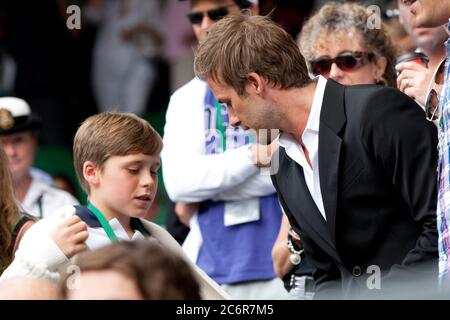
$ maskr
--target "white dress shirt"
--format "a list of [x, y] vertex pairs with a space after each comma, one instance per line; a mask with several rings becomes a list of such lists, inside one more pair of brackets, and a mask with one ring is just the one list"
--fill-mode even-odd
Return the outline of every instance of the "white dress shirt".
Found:
[[301, 166], [302, 166], [306, 184], [313, 199], [322, 216], [326, 221], [325, 209], [324, 211], [323, 200], [320, 185], [318, 144], [319, 142], [319, 136], [320, 116], [324, 93], [327, 80], [323, 76], [318, 76], [317, 85], [313, 99], [313, 101], [307, 123], [302, 135], [301, 138], [309, 154], [309, 158], [311, 162], [312, 168], [309, 164], [302, 147], [294, 138], [291, 134], [285, 133], [281, 133], [279, 141], [279, 145], [285, 149], [287, 155]]
[[[110, 245], [112, 242], [102, 227], [98, 228], [94, 228], [88, 227], [88, 232], [89, 236], [86, 241], [86, 245], [92, 250], [105, 246]], [[108, 221], [112, 229], [120, 241], [131, 241], [142, 240], [146, 238], [140, 231], [136, 230], [131, 238], [128, 235], [126, 231], [116, 218], [114, 218]]]

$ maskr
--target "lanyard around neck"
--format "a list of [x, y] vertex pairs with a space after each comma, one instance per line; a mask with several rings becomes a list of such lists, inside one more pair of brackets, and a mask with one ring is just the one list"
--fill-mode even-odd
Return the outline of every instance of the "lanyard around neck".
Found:
[[215, 98], [216, 116], [216, 128], [220, 133], [220, 139], [222, 148], [222, 152], [226, 150], [226, 137], [225, 133], [226, 129], [224, 125], [222, 113], [222, 109], [223, 107]]
[[99, 222], [109, 238], [112, 242], [119, 241], [118, 237], [117, 236], [111, 227], [108, 221], [102, 213], [93, 205], [89, 202], [88, 203], [86, 207], [97, 217], [97, 218]]

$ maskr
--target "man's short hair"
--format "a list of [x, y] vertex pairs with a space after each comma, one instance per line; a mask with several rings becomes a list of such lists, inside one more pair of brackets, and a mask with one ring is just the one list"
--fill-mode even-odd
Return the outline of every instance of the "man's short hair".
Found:
[[[86, 251], [80, 254], [76, 259], [76, 264], [81, 272], [112, 270], [119, 272], [133, 281], [136, 285], [144, 300], [165, 300], [169, 299], [178, 300], [200, 300], [200, 286], [194, 275], [192, 268], [176, 253], [164, 247], [155, 239], [146, 239], [148, 240], [119, 242], [93, 251]], [[69, 276], [65, 275], [61, 280], [60, 284], [64, 296], [67, 296], [67, 283]]]
[[86, 161], [91, 161], [97, 166], [101, 168], [108, 159], [113, 156], [123, 156], [133, 154], [142, 153], [148, 155], [159, 155], [162, 149], [163, 145], [161, 137], [148, 122], [131, 113], [104, 112], [90, 117], [85, 120], [79, 128], [75, 136], [73, 145], [74, 167], [80, 184], [85, 191], [89, 194], [89, 186], [83, 175], [83, 166]]
[[296, 43], [290, 35], [278, 25], [267, 17], [259, 16], [231, 15], [219, 21], [208, 29], [207, 35], [200, 43], [195, 55], [194, 69], [197, 76], [204, 80], [210, 78], [217, 82], [230, 86], [241, 96], [245, 95], [245, 89], [248, 74], [254, 72], [266, 79], [273, 85], [282, 89], [303, 87], [311, 81], [309, 77], [304, 57], [302, 56]]

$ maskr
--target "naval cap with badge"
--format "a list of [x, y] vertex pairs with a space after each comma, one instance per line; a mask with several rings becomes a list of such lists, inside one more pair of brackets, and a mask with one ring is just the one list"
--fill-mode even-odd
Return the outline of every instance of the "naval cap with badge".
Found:
[[40, 125], [40, 120], [37, 115], [32, 113], [30, 107], [26, 101], [22, 99], [14, 97], [0, 97], [0, 135], [9, 134], [27, 130], [35, 130], [39, 129]]

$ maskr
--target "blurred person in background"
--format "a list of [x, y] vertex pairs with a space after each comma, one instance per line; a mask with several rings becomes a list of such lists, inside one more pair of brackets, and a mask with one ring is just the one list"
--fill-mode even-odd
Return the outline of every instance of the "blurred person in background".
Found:
[[31, 110], [28, 104], [25, 100], [13, 97], [2, 97], [0, 100], [0, 140], [3, 144], [3, 148], [8, 158], [13, 181], [14, 190], [16, 197], [24, 211], [38, 218], [41, 218], [52, 214], [55, 209], [65, 205], [74, 205], [78, 204], [77, 199], [65, 191], [57, 189], [42, 181], [31, 174], [31, 167], [33, 163], [38, 143], [38, 138], [40, 126], [40, 119]]
[[370, 14], [365, 7], [351, 3], [342, 4], [332, 3], [322, 7], [305, 25], [299, 39], [300, 49], [307, 62], [309, 71], [314, 76], [322, 75], [326, 78], [330, 78], [344, 85], [365, 84], [379, 84], [396, 87], [394, 65], [396, 52], [383, 22], [381, 28], [369, 29], [367, 23]]
[[414, 99], [425, 109], [425, 101], [429, 84], [436, 69], [445, 57], [445, 48], [444, 43], [448, 36], [444, 25], [432, 28], [425, 28], [414, 26], [414, 16], [409, 10], [408, 6], [403, 3], [402, 0], [397, 0], [399, 12], [399, 20], [416, 45], [416, 52], [423, 52], [429, 59], [428, 66], [414, 62], [404, 62], [397, 65], [396, 70], [400, 72], [397, 81], [398, 88], [405, 93]]
[[142, 116], [146, 110], [147, 103], [155, 82], [158, 81], [157, 67], [153, 60], [160, 54], [163, 42], [163, 19], [164, 2], [159, 0], [90, 0], [84, 10], [87, 20], [98, 25], [97, 35], [93, 51], [93, 66], [92, 83], [99, 111], [108, 111], [131, 112]]
[[74, 277], [67, 275], [61, 279], [60, 284], [62, 291], [67, 299], [74, 300], [185, 300], [200, 300], [200, 286], [186, 262], [180, 257], [167, 250], [156, 240], [144, 241], [140, 241], [115, 243], [93, 251], [88, 251], [81, 254], [76, 258], [75, 263], [79, 270], [78, 279], [70, 279]]
[[44, 279], [22, 278], [16, 278], [0, 283], [0, 300], [61, 300], [63, 296], [62, 295], [60, 290], [57, 285], [49, 281]]

